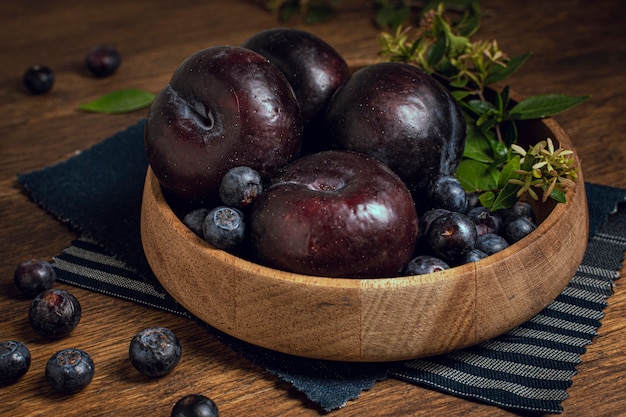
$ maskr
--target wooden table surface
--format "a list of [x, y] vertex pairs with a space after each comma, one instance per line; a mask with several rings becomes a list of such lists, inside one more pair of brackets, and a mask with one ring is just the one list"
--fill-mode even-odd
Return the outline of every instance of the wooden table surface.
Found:
[[[314, 416], [320, 413], [305, 397], [260, 368], [238, 356], [189, 320], [104, 295], [58, 284], [59, 288], [70, 289], [81, 301], [84, 315], [80, 325], [68, 339], [49, 342], [34, 334], [27, 321], [28, 299], [20, 296], [11, 279], [17, 263], [32, 258], [49, 259], [68, 246], [77, 234], [30, 202], [16, 183], [16, 173], [30, 171], [69, 157], [145, 117], [145, 110], [117, 116], [77, 112], [78, 105], [113, 90], [129, 87], [157, 91], [165, 85], [176, 66], [193, 51], [212, 45], [239, 44], [261, 29], [279, 25], [277, 19], [249, 1], [110, 1], [97, 2], [8, 0], [0, 5], [0, 340], [15, 339], [27, 343], [33, 355], [30, 371], [16, 384], [0, 388], [0, 415], [167, 416], [175, 400], [190, 392], [206, 393], [218, 403], [223, 416]], [[477, 38], [498, 40], [501, 48], [512, 56], [533, 50], [533, 58], [509, 81], [512, 88], [525, 95], [545, 93], [593, 94], [591, 101], [556, 118], [569, 134], [582, 160], [586, 181], [626, 188], [626, 77], [626, 8], [621, 0], [500, 1], [492, 0], [481, 3], [488, 12]], [[622, 353], [626, 342], [626, 289], [618, 280], [598, 336], [583, 357], [564, 405], [564, 416], [614, 416], [626, 411], [626, 359]], [[506, 411], [388, 379], [331, 415], [341, 416], [400, 415], [513, 415]], [[287, 24], [304, 28], [324, 38], [351, 62], [376, 59], [378, 30], [371, 23], [372, 14], [357, 1], [343, 4], [341, 13], [325, 23], [308, 26], [295, 19]], [[173, 373], [160, 380], [147, 380], [132, 368], [127, 357], [128, 341], [139, 329], [159, 324], [176, 331], [184, 347], [183, 359]], [[57, 395], [45, 382], [43, 370], [48, 357], [56, 350], [70, 345], [90, 351], [96, 363], [96, 377], [86, 390], [74, 396]], [[123, 64], [113, 78], [93, 79], [85, 71], [82, 60], [89, 47], [101, 43], [113, 43], [123, 54]], [[29, 96], [20, 85], [23, 71], [34, 63], [46, 63], [56, 72], [56, 83], [49, 95]]]

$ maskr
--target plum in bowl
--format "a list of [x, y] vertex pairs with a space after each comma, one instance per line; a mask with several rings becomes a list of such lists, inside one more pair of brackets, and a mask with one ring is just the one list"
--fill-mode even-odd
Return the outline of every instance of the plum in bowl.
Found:
[[[200, 320], [234, 337], [265, 348], [309, 358], [362, 362], [403, 360], [440, 354], [476, 344], [504, 333], [533, 317], [558, 296], [571, 279], [582, 259], [587, 245], [588, 227], [587, 203], [580, 163], [576, 155], [579, 177], [575, 187], [567, 191], [565, 204], [546, 203], [536, 207], [538, 226], [531, 234], [502, 251], [476, 262], [424, 275], [361, 279], [319, 277], [292, 273], [263, 266], [214, 248], [185, 226], [168, 203], [152, 170], [148, 168], [142, 204], [141, 235], [146, 256], [158, 280], [171, 295]], [[520, 130], [520, 137], [542, 138], [549, 137], [565, 148], [574, 149], [569, 137], [553, 119], [526, 122]]]

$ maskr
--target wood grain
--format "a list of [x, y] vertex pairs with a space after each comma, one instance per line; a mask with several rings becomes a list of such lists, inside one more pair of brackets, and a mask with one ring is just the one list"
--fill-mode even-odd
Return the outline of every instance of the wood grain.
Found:
[[[277, 20], [246, 0], [220, 1], [140, 1], [74, 2], [66, 0], [21, 2], [8, 0], [0, 3], [0, 222], [0, 339], [19, 338], [30, 346], [34, 358], [29, 373], [15, 385], [0, 388], [0, 415], [40, 416], [47, 415], [168, 415], [173, 402], [187, 392], [205, 392], [218, 402], [223, 415], [319, 416], [319, 410], [286, 384], [242, 358], [209, 335], [193, 321], [103, 295], [63, 285], [78, 297], [84, 309], [83, 321], [69, 339], [51, 342], [38, 337], [29, 329], [26, 313], [29, 301], [18, 294], [11, 280], [16, 264], [31, 257], [50, 258], [67, 246], [77, 233], [36, 207], [20, 190], [14, 175], [60, 161], [139, 121], [146, 113], [142, 111], [115, 116], [80, 113], [77, 106], [112, 90], [129, 87], [159, 91], [182, 59], [198, 49], [214, 44], [240, 44], [258, 30], [277, 25]], [[623, 68], [626, 61], [626, 9], [621, 0], [487, 1], [481, 2], [488, 12], [478, 36], [483, 39], [498, 39], [500, 47], [512, 56], [532, 51], [532, 58], [509, 82], [523, 96], [551, 92], [594, 95], [590, 101], [555, 118], [567, 132], [580, 155], [587, 181], [626, 188], [626, 144], [622, 138], [626, 129], [626, 85]], [[626, 293], [618, 280], [598, 335], [583, 357], [564, 406], [566, 416], [615, 416], [626, 413], [623, 385], [626, 366], [623, 351], [626, 340]], [[384, 380], [332, 416], [388, 415], [511, 416], [510, 412], [393, 380]], [[146, 380], [128, 365], [127, 342], [139, 329], [156, 324], [174, 329], [183, 343], [183, 359], [172, 375], [160, 380]], [[351, 1], [342, 6], [341, 15], [325, 23], [308, 26], [295, 19], [285, 24], [310, 30], [329, 41], [350, 61], [375, 58], [377, 49], [371, 13], [363, 9], [360, 2]], [[88, 349], [96, 362], [96, 376], [88, 390], [71, 398], [55, 394], [43, 379], [43, 366], [53, 352], [69, 345]], [[99, 43], [114, 43], [122, 53], [123, 65], [114, 77], [94, 81], [83, 69], [82, 60], [89, 47]], [[33, 63], [44, 63], [56, 70], [56, 87], [46, 96], [28, 96], [19, 83], [23, 71]]]

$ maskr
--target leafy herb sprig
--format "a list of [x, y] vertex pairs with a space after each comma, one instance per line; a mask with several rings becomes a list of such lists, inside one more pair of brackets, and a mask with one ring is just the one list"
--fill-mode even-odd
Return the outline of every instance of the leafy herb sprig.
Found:
[[417, 28], [399, 26], [394, 33], [382, 32], [378, 38], [381, 56], [388, 60], [414, 64], [444, 83], [463, 108], [467, 122], [467, 136], [464, 154], [456, 175], [466, 190], [480, 193], [481, 204], [494, 210], [511, 207], [524, 192], [538, 200], [538, 189], [542, 191], [542, 201], [549, 197], [561, 202], [565, 202], [565, 190], [573, 185], [578, 175], [573, 165], [573, 152], [561, 149], [555, 150], [551, 138], [537, 138], [537, 143], [526, 152], [518, 144], [518, 125], [519, 121], [546, 118], [567, 110], [587, 100], [590, 96], [573, 96], [558, 94], [547, 94], [528, 97], [516, 103], [511, 98], [508, 84], [499, 91], [487, 87], [502, 82], [521, 67], [529, 57], [530, 53], [510, 57], [500, 49], [496, 41], [470, 40], [480, 26], [478, 8], [472, 8], [453, 24], [445, 15], [445, 6], [441, 4], [436, 8], [425, 12]]

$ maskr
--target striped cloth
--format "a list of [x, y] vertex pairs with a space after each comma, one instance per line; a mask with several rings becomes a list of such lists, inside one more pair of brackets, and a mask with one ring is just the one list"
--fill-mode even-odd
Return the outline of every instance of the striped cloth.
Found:
[[[326, 411], [345, 406], [348, 401], [358, 398], [362, 390], [372, 389], [377, 381], [389, 377], [428, 387], [457, 396], [520, 412], [559, 413], [581, 355], [596, 336], [603, 310], [617, 278], [626, 247], [626, 210], [616, 211], [617, 204], [626, 199], [626, 190], [586, 183], [590, 216], [590, 239], [584, 259], [568, 286], [547, 308], [526, 323], [497, 338], [470, 348], [440, 356], [397, 363], [372, 363], [360, 364], [314, 360], [282, 354], [245, 343], [202, 324], [212, 334], [242, 355], [293, 386]], [[141, 247], [139, 231], [139, 218], [143, 180], [147, 166], [143, 145], [143, 120], [141, 122], [60, 164], [17, 176], [25, 190], [41, 207], [82, 232], [82, 237], [56, 257], [53, 263], [60, 281], [187, 317], [193, 318], [160, 285], [149, 270], [144, 270], [146, 264]]]

